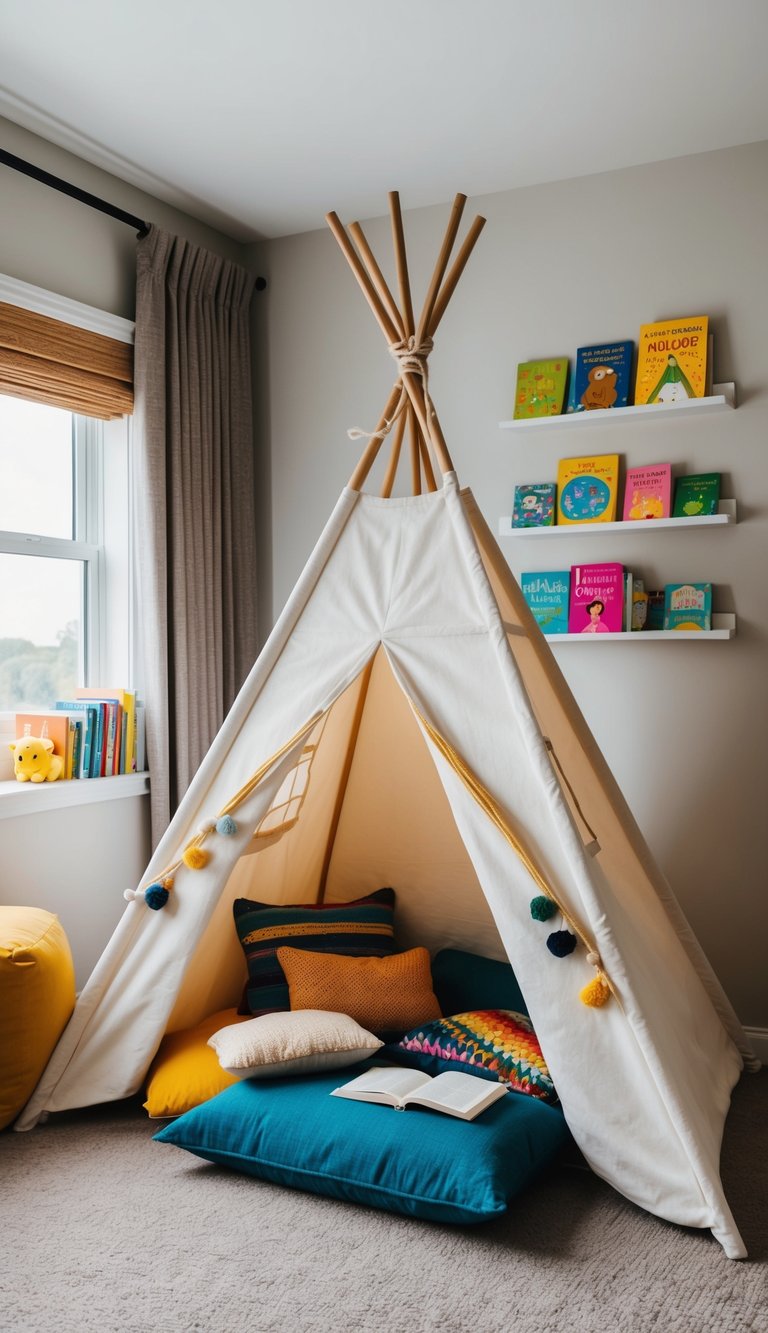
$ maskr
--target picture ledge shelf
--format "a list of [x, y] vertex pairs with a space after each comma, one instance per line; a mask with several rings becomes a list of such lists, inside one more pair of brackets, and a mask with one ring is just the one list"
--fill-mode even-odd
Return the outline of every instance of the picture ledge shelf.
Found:
[[728, 526], [738, 522], [736, 501], [732, 498], [719, 501], [719, 510], [717, 514], [694, 517], [686, 517], [606, 522], [592, 522], [544, 526], [512, 527], [511, 516], [504, 516], [499, 519], [498, 532], [500, 537], [529, 538], [580, 536], [601, 536], [611, 533], [634, 534], [640, 531], [650, 532], [662, 529], [692, 529], [711, 526]]
[[498, 422], [501, 429], [530, 430], [592, 426], [615, 424], [629, 420], [648, 419], [681, 415], [688, 416], [710, 411], [719, 411], [736, 407], [735, 383], [713, 385], [713, 392], [710, 396], [669, 403], [642, 404], [619, 408], [586, 412], [561, 413], [557, 415], [527, 419], [516, 419]]
[[736, 634], [736, 617], [734, 613], [712, 613], [712, 629], [708, 631], [649, 631], [617, 632], [598, 634], [570, 633], [545, 636], [548, 643], [582, 643], [598, 641], [604, 643], [615, 641], [640, 643], [654, 641], [673, 642], [687, 640], [705, 641], [731, 639]]

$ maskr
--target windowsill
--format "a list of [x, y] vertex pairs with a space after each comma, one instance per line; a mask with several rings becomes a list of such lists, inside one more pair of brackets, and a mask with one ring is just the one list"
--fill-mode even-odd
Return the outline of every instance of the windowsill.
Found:
[[78, 780], [60, 780], [53, 783], [20, 783], [13, 779], [0, 782], [0, 819], [44, 812], [110, 800], [141, 796], [149, 793], [149, 773], [144, 772], [96, 779]]

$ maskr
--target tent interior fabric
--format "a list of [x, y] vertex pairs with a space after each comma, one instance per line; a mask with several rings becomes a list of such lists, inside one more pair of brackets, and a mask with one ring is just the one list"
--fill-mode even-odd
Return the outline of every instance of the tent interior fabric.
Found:
[[[395, 887], [398, 946], [456, 947], [512, 962], [574, 1138], [592, 1169], [638, 1205], [669, 1221], [711, 1230], [731, 1258], [746, 1254], [719, 1180], [719, 1154], [730, 1094], [744, 1066], [757, 1067], [736, 1016], [673, 898], [470, 492], [461, 490], [444, 449], [436, 447], [425, 375], [402, 366], [384, 421], [389, 426], [399, 396], [407, 399], [395, 437], [408, 417], [415, 420], [413, 459], [428, 442], [443, 478], [412, 496], [368, 495], [357, 473], [343, 492], [285, 609], [148, 867], [141, 889], [172, 872], [174, 888], [163, 911], [149, 911], [141, 893], [130, 901], [17, 1128], [31, 1128], [43, 1114], [125, 1097], [139, 1090], [164, 1032], [184, 1028], [239, 999], [245, 970], [231, 915], [236, 896], [278, 903], [348, 901], [385, 884]], [[547, 928], [531, 917], [530, 900], [544, 891], [578, 943], [569, 957], [555, 958], [546, 947]], [[203, 868], [191, 870], [181, 860], [190, 845], [210, 853]], [[597, 979], [603, 987], [599, 1006], [581, 1001], [581, 992]], [[237, 829], [223, 837], [214, 823], [231, 813]], [[397, 241], [399, 214], [394, 196], [393, 231]]]

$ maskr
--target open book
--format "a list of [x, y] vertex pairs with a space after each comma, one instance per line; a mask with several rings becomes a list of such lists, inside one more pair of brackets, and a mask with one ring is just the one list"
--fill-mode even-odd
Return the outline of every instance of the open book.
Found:
[[375, 1067], [334, 1090], [331, 1095], [357, 1100], [390, 1105], [400, 1111], [411, 1105], [421, 1106], [466, 1120], [472, 1120], [508, 1091], [505, 1084], [491, 1082], [472, 1075], [451, 1071], [444, 1072], [433, 1077], [415, 1070], [398, 1067]]

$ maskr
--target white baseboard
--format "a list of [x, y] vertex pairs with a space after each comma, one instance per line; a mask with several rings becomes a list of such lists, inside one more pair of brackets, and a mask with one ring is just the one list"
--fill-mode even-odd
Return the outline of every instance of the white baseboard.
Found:
[[768, 1066], [768, 1029], [764, 1028], [756, 1028], [746, 1027], [744, 1030], [749, 1043], [757, 1057], [763, 1065]]

